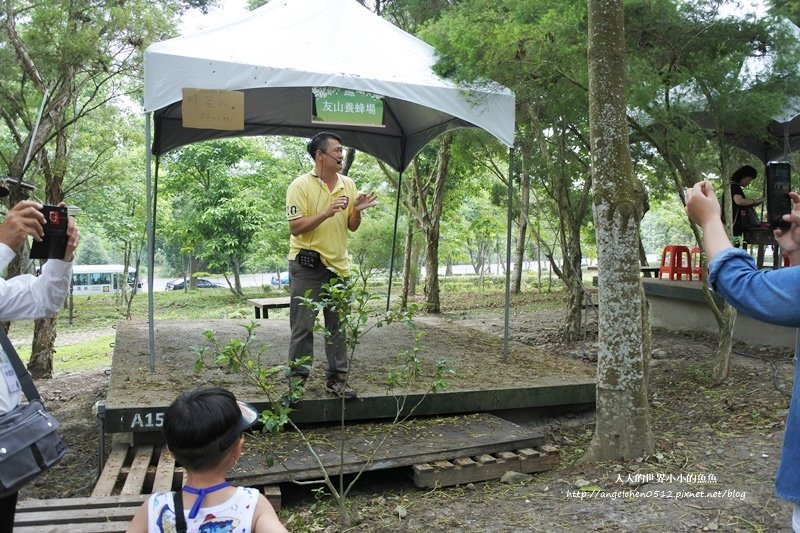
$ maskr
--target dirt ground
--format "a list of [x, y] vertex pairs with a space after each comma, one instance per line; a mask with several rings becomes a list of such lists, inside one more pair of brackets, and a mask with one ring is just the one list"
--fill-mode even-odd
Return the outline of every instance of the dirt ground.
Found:
[[[731, 379], [717, 387], [710, 381], [714, 338], [656, 331], [650, 375], [650, 403], [655, 450], [652, 455], [627, 462], [582, 465], [579, 460], [593, 433], [594, 421], [592, 413], [570, 414], [553, 418], [530, 418], [514, 421], [543, 429], [549, 442], [561, 448], [561, 465], [515, 485], [495, 481], [435, 490], [418, 490], [403, 471], [363, 477], [352, 495], [352, 504], [358, 511], [359, 522], [347, 531], [479, 532], [490, 531], [790, 531], [791, 506], [773, 496], [773, 481], [778, 462], [794, 367], [790, 348], [783, 351], [736, 344]], [[107, 370], [63, 375], [37, 384], [46, 402], [60, 421], [71, 451], [61, 464], [21, 492], [21, 497], [51, 498], [89, 495], [98, 469], [98, 422], [90, 415], [92, 404], [105, 396], [110, 377]], [[558, 332], [565, 318], [562, 310], [556, 305], [549, 311], [529, 312], [522, 308], [512, 313], [511, 339], [592, 368], [596, 354], [596, 324], [590, 310], [587, 314], [587, 338], [571, 343], [560, 343]], [[281, 517], [291, 531], [337, 531], [335, 507], [329, 497], [309, 489], [285, 486]], [[479, 311], [443, 313], [445, 318], [463, 326], [502, 336], [502, 309], [483, 308]], [[593, 485], [594, 491], [578, 490]]]

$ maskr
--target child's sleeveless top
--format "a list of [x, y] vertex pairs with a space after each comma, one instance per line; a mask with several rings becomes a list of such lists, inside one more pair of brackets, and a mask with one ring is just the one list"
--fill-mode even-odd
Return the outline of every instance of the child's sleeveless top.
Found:
[[[250, 533], [254, 514], [258, 499], [258, 490], [251, 488], [238, 487], [233, 496], [221, 504], [215, 506], [201, 507], [199, 512], [193, 520], [188, 518], [190, 506], [186, 507], [184, 511], [186, 519], [188, 533], [203, 531], [222, 531], [234, 533]], [[174, 492], [155, 493], [148, 499], [148, 533], [171, 533], [175, 531]]]

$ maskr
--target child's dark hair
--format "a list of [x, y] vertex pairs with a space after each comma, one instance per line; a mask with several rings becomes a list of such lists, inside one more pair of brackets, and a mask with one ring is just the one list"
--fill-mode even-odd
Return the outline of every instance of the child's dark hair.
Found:
[[222, 460], [241, 435], [241, 425], [242, 413], [233, 394], [226, 389], [220, 387], [198, 388], [182, 394], [166, 409], [163, 431], [167, 445], [179, 463], [189, 470], [202, 471], [216, 467]]
[[730, 180], [739, 184], [743, 178], [749, 177], [756, 178], [758, 174], [757, 170], [753, 166], [745, 165], [740, 167], [733, 173]]

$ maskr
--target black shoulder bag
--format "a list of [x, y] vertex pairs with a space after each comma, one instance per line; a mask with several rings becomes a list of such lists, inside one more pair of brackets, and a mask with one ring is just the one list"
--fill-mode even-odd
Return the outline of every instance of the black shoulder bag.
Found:
[[46, 410], [30, 375], [7, 336], [4, 330], [0, 327], [0, 344], [18, 379], [28, 403], [19, 405], [9, 412], [0, 415], [0, 497], [12, 494], [62, 459], [67, 451], [67, 446], [57, 431], [60, 425]]

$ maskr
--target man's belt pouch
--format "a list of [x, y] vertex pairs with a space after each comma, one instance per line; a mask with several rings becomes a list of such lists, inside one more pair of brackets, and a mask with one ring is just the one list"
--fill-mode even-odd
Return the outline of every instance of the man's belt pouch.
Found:
[[318, 267], [320, 263], [320, 256], [319, 252], [313, 250], [301, 249], [297, 255], [296, 259], [300, 265], [306, 268], [314, 269]]
[[29, 374], [25, 369], [4, 331], [0, 327], [0, 343], [18, 378], [28, 400], [27, 404], [19, 405], [9, 412], [0, 415], [0, 498], [15, 492], [62, 459], [67, 451], [67, 446], [57, 431], [60, 425], [45, 409], [38, 392]]

